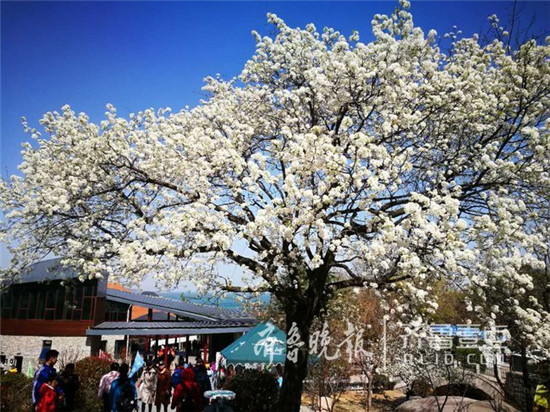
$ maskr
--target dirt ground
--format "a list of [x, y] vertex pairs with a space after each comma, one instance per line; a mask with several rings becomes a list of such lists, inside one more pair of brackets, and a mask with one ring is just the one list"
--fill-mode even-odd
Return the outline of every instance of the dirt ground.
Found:
[[[397, 406], [405, 400], [405, 396], [402, 392], [395, 390], [387, 391], [383, 394], [373, 394], [372, 405], [369, 412], [385, 412], [394, 411]], [[349, 391], [342, 394], [334, 408], [334, 412], [349, 412], [366, 411], [364, 400], [364, 393], [360, 391]], [[311, 405], [311, 398], [307, 399], [303, 398], [303, 405]]]

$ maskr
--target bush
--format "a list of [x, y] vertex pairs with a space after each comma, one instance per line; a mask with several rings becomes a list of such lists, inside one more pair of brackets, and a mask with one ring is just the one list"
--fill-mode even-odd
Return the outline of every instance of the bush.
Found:
[[98, 399], [97, 394], [99, 383], [102, 376], [110, 371], [110, 366], [111, 362], [97, 357], [87, 357], [75, 363], [75, 373], [79, 375], [80, 383], [80, 388], [76, 395], [75, 404], [79, 405], [78, 410], [84, 412], [98, 411], [102, 409], [102, 400]]
[[227, 384], [227, 389], [236, 393], [236, 397], [234, 403], [234, 408], [235, 412], [248, 412], [273, 411], [278, 399], [279, 388], [277, 380], [272, 373], [250, 369], [245, 369], [243, 372], [233, 376]]
[[432, 385], [426, 380], [422, 378], [416, 378], [412, 383], [409, 391], [407, 396], [417, 396], [424, 397], [431, 396], [433, 392]]
[[482, 352], [477, 348], [455, 348], [454, 353], [454, 358], [465, 368], [476, 372], [476, 365], [479, 365], [480, 372], [484, 374], [487, 368]]
[[32, 387], [33, 383], [32, 379], [20, 373], [8, 373], [0, 376], [0, 410], [17, 412], [22, 411], [29, 412], [32, 408]]
[[373, 377], [372, 392], [378, 394], [380, 394], [387, 390], [391, 390], [394, 388], [395, 384], [394, 382], [391, 382], [388, 376], [381, 374], [375, 374]]

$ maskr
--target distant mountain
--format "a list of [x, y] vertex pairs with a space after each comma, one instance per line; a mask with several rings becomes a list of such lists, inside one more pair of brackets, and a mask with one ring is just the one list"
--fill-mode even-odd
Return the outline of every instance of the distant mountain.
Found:
[[[228, 297], [221, 299], [214, 299], [212, 295], [202, 296], [192, 292], [178, 291], [172, 292], [158, 292], [158, 295], [177, 300], [181, 300], [183, 298], [191, 303], [204, 304], [209, 304], [214, 305], [219, 304], [221, 307], [229, 309], [236, 309], [240, 308], [241, 304], [240, 302], [236, 300], [236, 294], [232, 293], [228, 293]], [[266, 293], [261, 295], [258, 299], [263, 302], [269, 303], [270, 295]]]

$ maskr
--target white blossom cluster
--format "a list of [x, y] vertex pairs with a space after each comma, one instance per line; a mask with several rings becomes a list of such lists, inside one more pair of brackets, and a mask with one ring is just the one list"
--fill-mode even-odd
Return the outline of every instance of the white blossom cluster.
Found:
[[[454, 38], [450, 52], [443, 52], [437, 45], [437, 33], [415, 27], [405, 1], [392, 16], [375, 16], [372, 22], [375, 41], [364, 45], [356, 32], [349, 39], [333, 29], [318, 30], [311, 24], [304, 29], [290, 28], [274, 14], [267, 17], [277, 30], [274, 36], [262, 37], [256, 32], [257, 50], [238, 78], [227, 81], [208, 77], [205, 89], [211, 96], [195, 108], [172, 113], [170, 109], [148, 109], [123, 119], [110, 104], [100, 125], [66, 106], [41, 118], [46, 137], [24, 123], [35, 142], [22, 148], [21, 174], [1, 183], [0, 202], [6, 217], [1, 240], [11, 245], [12, 266], [1, 275], [8, 279], [33, 261], [53, 252], [91, 277], [106, 274], [137, 283], [150, 273], [169, 286], [186, 278], [204, 287], [220, 281], [215, 271], [218, 262], [234, 262], [250, 275], [248, 291], [267, 289], [279, 296], [312, 296], [315, 312], [319, 298], [345, 286], [365, 286], [404, 295], [401, 312], [424, 305], [435, 308], [430, 286], [435, 279], [445, 277], [482, 288], [498, 287], [528, 293], [533, 286], [520, 267], [540, 264], [532, 250], [543, 242], [531, 222], [538, 221], [540, 200], [550, 193], [549, 46], [528, 42], [515, 51], [498, 40], [483, 46], [477, 38]], [[518, 316], [531, 327], [532, 341], [549, 336], [548, 312], [518, 308]], [[247, 244], [247, 253], [238, 253], [233, 246], [240, 240]]]

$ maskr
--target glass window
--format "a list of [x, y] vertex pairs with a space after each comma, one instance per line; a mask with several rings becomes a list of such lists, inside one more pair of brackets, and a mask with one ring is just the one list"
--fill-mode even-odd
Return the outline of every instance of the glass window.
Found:
[[46, 295], [45, 291], [38, 291], [37, 294], [37, 301], [35, 319], [43, 319], [44, 315], [45, 301], [45, 295]]
[[1, 314], [3, 318], [11, 318], [12, 314], [12, 309], [14, 301], [13, 294], [13, 293], [8, 292], [2, 294], [0, 299], [1, 299], [2, 310]]
[[64, 289], [58, 289], [56, 292], [55, 316], [55, 319], [59, 320], [64, 318], [63, 317], [65, 306], [64, 304], [65, 300], [65, 293]]
[[84, 296], [88, 296], [89, 297], [94, 296], [94, 286], [90, 284], [85, 284], [84, 287]]
[[83, 303], [82, 314], [82, 318], [83, 320], [87, 320], [92, 319], [92, 299], [90, 298], [84, 298]]
[[76, 308], [80, 309], [82, 308], [83, 288], [82, 284], [80, 284], [75, 287], [75, 298], [74, 300]]
[[59, 320], [64, 319], [71, 320], [92, 319], [95, 305], [96, 280], [88, 280], [84, 282], [77, 281], [62, 285], [60, 281], [54, 281], [46, 283], [20, 284], [14, 285], [0, 296], [1, 314], [2, 318], [35, 319]]
[[17, 310], [17, 318], [20, 319], [25, 319], [28, 317], [29, 305], [29, 293], [25, 291], [23, 291], [20, 295]]
[[35, 317], [36, 305], [36, 292], [34, 291], [30, 291], [29, 294], [29, 304], [28, 317], [29, 319], [33, 319]]
[[46, 293], [46, 303], [45, 305], [46, 309], [55, 309], [56, 297], [56, 291], [51, 289], [48, 289]]

